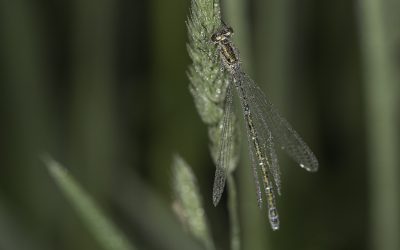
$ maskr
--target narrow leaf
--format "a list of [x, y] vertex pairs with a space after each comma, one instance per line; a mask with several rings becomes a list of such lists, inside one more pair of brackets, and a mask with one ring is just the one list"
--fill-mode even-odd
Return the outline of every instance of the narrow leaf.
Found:
[[107, 250], [131, 250], [135, 249], [128, 241], [125, 237], [104, 214], [91, 198], [68, 173], [60, 164], [49, 157], [44, 157], [43, 159], [48, 169], [50, 174], [65, 196], [76, 211], [78, 215], [89, 231], [103, 248]]
[[206, 249], [215, 249], [214, 243], [213, 243], [202, 203], [201, 197], [198, 188], [196, 179], [191, 169], [185, 161], [180, 156], [175, 156], [173, 163], [173, 186], [175, 198], [174, 206], [173, 206], [176, 213], [188, 231], [196, 238], [203, 243]]

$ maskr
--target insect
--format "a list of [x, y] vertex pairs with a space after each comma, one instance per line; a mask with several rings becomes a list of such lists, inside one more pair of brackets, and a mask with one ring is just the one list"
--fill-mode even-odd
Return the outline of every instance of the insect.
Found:
[[[236, 88], [236, 91], [239, 97], [246, 129], [250, 156], [251, 160], [253, 175], [255, 181], [258, 204], [261, 209], [262, 204], [262, 190], [265, 194], [269, 220], [271, 226], [273, 230], [279, 229], [279, 217], [276, 202], [276, 194], [281, 194], [280, 189], [281, 183], [277, 155], [275, 149], [275, 144], [287, 152], [300, 166], [308, 171], [313, 172], [317, 171], [318, 167], [318, 162], [314, 154], [300, 136], [282, 116], [252, 79], [242, 70], [238, 51], [231, 39], [234, 29], [224, 24], [212, 35], [211, 40], [217, 47], [223, 68], [230, 74], [231, 82], [227, 88], [222, 126], [222, 137], [219, 147], [219, 153], [213, 189], [213, 202], [216, 207], [222, 195], [226, 181], [230, 154], [232, 123], [231, 116], [233, 112], [233, 84]], [[262, 187], [260, 184], [261, 179]]]

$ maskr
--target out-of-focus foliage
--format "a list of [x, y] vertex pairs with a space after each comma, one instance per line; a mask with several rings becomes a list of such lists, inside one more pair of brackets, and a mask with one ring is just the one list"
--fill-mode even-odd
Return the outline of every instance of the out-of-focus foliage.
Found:
[[51, 176], [63, 194], [68, 200], [77, 212], [77, 214], [102, 248], [106, 250], [127, 250], [134, 249], [125, 237], [108, 219], [96, 204], [91, 199], [79, 185], [58, 162], [55, 161], [48, 156], [44, 156], [44, 162]]
[[201, 196], [198, 189], [197, 181], [191, 169], [183, 159], [178, 156], [175, 156], [172, 165], [174, 174], [173, 179], [173, 187], [175, 199], [173, 203], [173, 207], [176, 214], [185, 228], [195, 237], [204, 244], [206, 249], [215, 249], [213, 241], [211, 237], [211, 233], [203, 206]]
[[[0, 3], [0, 249], [99, 249], [97, 243], [55, 184], [39, 157], [46, 151], [65, 166], [70, 166], [69, 171], [116, 225], [138, 249], [202, 249], [199, 243], [186, 234], [171, 210], [173, 172], [170, 166], [174, 154], [179, 153], [192, 167], [217, 249], [230, 249], [230, 222], [226, 194], [218, 207], [213, 207], [211, 197], [215, 166], [209, 152], [209, 134], [198, 113], [190, 91], [187, 73], [191, 60], [187, 52], [188, 36], [186, 22], [191, 1], [154, 1], [102, 0], [45, 1], [13, 0]], [[240, 1], [223, 1], [222, 18], [236, 30], [234, 39], [243, 55], [243, 66], [304, 138], [318, 157], [320, 169], [314, 176], [304, 172], [279, 152], [282, 172], [282, 195], [278, 200], [282, 227], [277, 233], [269, 229], [266, 211], [257, 209], [249, 164], [244, 153], [233, 177], [236, 181], [242, 249], [370, 249], [399, 250], [399, 206], [398, 187], [399, 117], [399, 78], [400, 59], [399, 0], [350, 0], [326, 1], [310, 0]]]

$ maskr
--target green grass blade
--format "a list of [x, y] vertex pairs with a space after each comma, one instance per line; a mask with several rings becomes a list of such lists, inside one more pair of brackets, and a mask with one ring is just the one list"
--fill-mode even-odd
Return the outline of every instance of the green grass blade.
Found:
[[399, 79], [397, 61], [398, 46], [391, 46], [392, 37], [397, 31], [389, 32], [391, 27], [396, 27], [389, 25], [388, 20], [398, 15], [395, 11], [392, 16], [388, 15], [394, 8], [394, 2], [380, 0], [361, 0], [360, 5], [360, 19], [365, 79], [367, 132], [369, 164], [369, 174], [371, 202], [370, 214], [371, 218], [370, 238], [372, 245], [371, 249], [380, 249], [391, 250], [400, 249], [399, 235], [400, 231], [400, 217], [399, 212], [400, 206], [398, 176], [399, 159], [398, 102]]
[[205, 214], [200, 193], [198, 189], [197, 181], [189, 165], [179, 156], [175, 156], [173, 163], [173, 187], [175, 198], [174, 206], [175, 213], [176, 213], [187, 230], [204, 245], [206, 249], [214, 250], [215, 246], [211, 236], [211, 234]]
[[227, 178], [228, 198], [228, 207], [230, 223], [230, 234], [231, 250], [240, 250], [241, 248], [240, 226], [239, 219], [239, 211], [238, 198], [236, 184], [235, 180], [232, 174], [230, 173]]
[[[193, 63], [188, 69], [188, 75], [190, 82], [189, 88], [202, 121], [208, 126], [210, 143], [210, 149], [215, 164], [217, 161], [220, 141], [221, 137], [223, 117], [223, 109], [226, 92], [230, 79], [226, 72], [221, 71], [222, 66], [215, 46], [211, 41], [211, 36], [221, 25], [219, 1], [215, 0], [192, 0], [191, 3], [189, 19], [187, 23], [189, 40], [188, 47], [187, 45], [189, 55]], [[236, 153], [231, 154], [231, 163], [229, 169], [231, 172], [237, 167], [237, 155], [238, 141], [236, 123], [232, 130], [232, 135], [235, 139], [231, 146], [231, 151]], [[237, 120], [234, 116], [232, 119]]]
[[[191, 83], [189, 87], [192, 94], [198, 111], [204, 123], [208, 125], [211, 154], [215, 164], [217, 163], [222, 129], [224, 101], [225, 100], [227, 87], [230, 82], [230, 78], [227, 73], [220, 70], [222, 66], [215, 46], [210, 40], [213, 33], [220, 27], [221, 23], [219, 0], [191, 0], [191, 11], [187, 25], [189, 38], [188, 51], [193, 63], [189, 68], [188, 74]], [[230, 151], [232, 152], [229, 166], [228, 181], [228, 196], [229, 202], [228, 207], [231, 226], [231, 248], [234, 250], [240, 249], [240, 238], [239, 234], [240, 230], [238, 215], [238, 207], [235, 183], [232, 174], [236, 168], [238, 161], [238, 144], [239, 140], [238, 135], [238, 130], [235, 116], [233, 116], [233, 127], [232, 132], [233, 142]]]
[[112, 222], [108, 220], [91, 198], [58, 162], [49, 157], [44, 157], [44, 161], [51, 176], [59, 187], [69, 202], [77, 212], [78, 215], [90, 232], [102, 247], [103, 249], [110, 250], [131, 250], [135, 249], [128, 241], [122, 233], [116, 228]]

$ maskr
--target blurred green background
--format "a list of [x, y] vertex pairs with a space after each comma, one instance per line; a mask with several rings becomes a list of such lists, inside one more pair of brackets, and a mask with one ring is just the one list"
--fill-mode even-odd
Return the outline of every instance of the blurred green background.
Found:
[[[187, 67], [191, 63], [186, 51], [187, 33], [185, 22], [189, 13], [190, 1], [81, 0], [65, 1], [35, 0], [3, 0], [0, 7], [0, 249], [100, 249], [99, 245], [87, 231], [71, 206], [51, 179], [40, 157], [45, 151], [61, 162], [88, 192], [138, 249], [191, 249], [189, 238], [172, 212], [172, 156], [178, 152], [191, 166], [197, 178], [213, 237], [218, 249], [229, 249], [229, 223], [226, 206], [226, 193], [218, 207], [213, 208], [211, 196], [215, 168], [209, 155], [207, 130], [200, 120], [188, 90]], [[265, 210], [258, 211], [246, 151], [235, 175], [238, 181], [242, 243], [244, 249], [400, 249], [399, 184], [399, 119], [400, 15], [400, 2], [396, 0], [321, 1], [315, 0], [271, 0], [265, 1], [225, 0], [222, 9], [224, 20], [233, 26], [245, 68], [312, 148], [320, 163], [320, 170], [315, 174], [306, 173], [280, 152], [283, 194], [278, 200], [282, 228], [276, 233], [270, 229]]]

